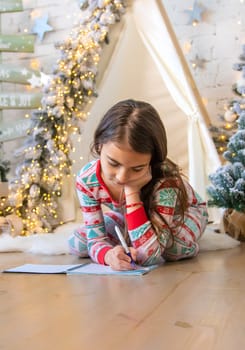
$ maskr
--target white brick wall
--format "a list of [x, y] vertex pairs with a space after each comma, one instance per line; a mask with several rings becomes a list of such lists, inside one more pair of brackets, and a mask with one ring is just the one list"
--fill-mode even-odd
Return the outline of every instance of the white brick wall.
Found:
[[202, 20], [196, 27], [187, 24], [190, 16], [184, 11], [191, 9], [195, 0], [178, 1], [180, 0], [164, 0], [163, 2], [176, 34], [182, 48], [184, 43], [188, 41], [192, 43], [192, 47], [189, 53], [185, 55], [188, 63], [194, 58], [196, 54], [207, 61], [204, 69], [194, 69], [189, 65], [194, 78], [201, 95], [208, 101], [206, 107], [212, 121], [216, 122], [218, 114], [223, 114], [225, 103], [233, 98], [232, 88], [232, 84], [236, 82], [240, 74], [232, 69], [232, 65], [239, 60], [239, 56], [241, 53], [242, 45], [245, 44], [245, 1], [239, 0], [201, 0], [197, 2], [205, 8]]

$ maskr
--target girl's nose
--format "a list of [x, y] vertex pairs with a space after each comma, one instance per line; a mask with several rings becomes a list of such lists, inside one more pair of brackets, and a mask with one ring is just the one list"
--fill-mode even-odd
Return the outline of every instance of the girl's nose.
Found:
[[126, 170], [122, 168], [120, 168], [117, 173], [116, 176], [117, 182], [121, 184], [125, 184], [127, 180], [128, 176], [128, 175]]

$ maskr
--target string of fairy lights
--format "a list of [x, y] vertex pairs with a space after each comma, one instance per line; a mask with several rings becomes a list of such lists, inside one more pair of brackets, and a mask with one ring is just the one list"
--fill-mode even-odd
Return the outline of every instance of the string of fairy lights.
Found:
[[72, 162], [69, 155], [74, 151], [71, 140], [72, 134], [79, 132], [81, 123], [88, 117], [87, 107], [97, 95], [96, 88], [96, 79], [98, 72], [98, 67], [104, 43], [108, 43], [109, 30], [111, 26], [120, 20], [125, 11], [125, 3], [121, 0], [112, 0], [87, 1], [80, 1], [80, 7], [82, 11], [86, 11], [86, 16], [64, 41], [55, 45], [60, 52], [60, 56], [53, 71], [52, 77], [46, 83], [43, 90], [44, 94], [41, 103], [41, 108], [33, 112], [30, 118], [32, 124], [27, 133], [25, 144], [16, 152], [23, 157], [23, 162], [16, 167], [16, 175], [9, 183], [9, 205], [5, 208], [3, 202], [4, 212], [0, 210], [0, 216], [5, 216], [9, 214], [13, 214], [22, 219], [23, 227], [22, 234], [51, 232], [53, 228], [62, 223], [59, 213], [58, 199], [62, 194], [64, 180], [71, 175]]

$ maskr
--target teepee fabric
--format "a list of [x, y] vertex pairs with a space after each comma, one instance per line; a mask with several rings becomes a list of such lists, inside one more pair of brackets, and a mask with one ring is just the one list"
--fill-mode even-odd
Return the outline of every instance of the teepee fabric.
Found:
[[[175, 102], [184, 113], [187, 119], [188, 135], [189, 173], [189, 179], [194, 188], [197, 188], [202, 197], [206, 197], [207, 174], [215, 170], [220, 163], [216, 149], [207, 131], [207, 127], [204, 120], [209, 121], [206, 112], [201, 104], [199, 95], [187, 66], [183, 57], [165, 10], [161, 1], [143, 0], [133, 2], [133, 11], [137, 29], [144, 43], [152, 57], [166, 86]], [[176, 120], [176, 125], [178, 124], [178, 120]]]

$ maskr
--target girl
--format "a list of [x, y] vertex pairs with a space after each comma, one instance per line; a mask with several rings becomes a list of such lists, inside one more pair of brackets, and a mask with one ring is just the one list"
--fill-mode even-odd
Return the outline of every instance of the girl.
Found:
[[77, 176], [76, 187], [84, 220], [84, 225], [74, 233], [69, 240], [70, 252], [82, 257], [89, 256], [94, 261], [100, 264], [105, 264], [116, 270], [124, 270], [134, 268], [129, 257], [120, 244], [115, 231], [115, 225], [119, 226], [124, 232], [133, 259], [142, 265], [149, 265], [161, 263], [165, 260], [171, 261], [196, 256], [199, 249], [197, 242], [206, 227], [208, 215], [206, 205], [186, 180], [182, 177], [178, 166], [167, 157], [167, 141], [165, 129], [158, 113], [149, 103], [129, 99], [119, 102], [109, 109], [100, 122], [95, 132], [91, 151], [97, 158], [83, 167]]

